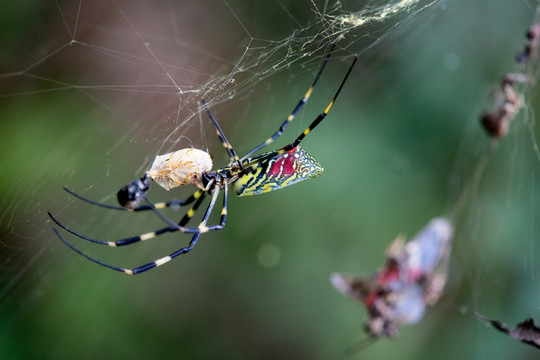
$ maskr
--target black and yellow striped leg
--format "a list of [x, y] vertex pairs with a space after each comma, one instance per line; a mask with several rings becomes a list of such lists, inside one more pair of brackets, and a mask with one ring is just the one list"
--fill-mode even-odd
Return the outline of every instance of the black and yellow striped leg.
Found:
[[[152, 210], [152, 207], [148, 205], [144, 205], [133, 209], [129, 209], [124, 207], [111, 205], [98, 202], [91, 200], [80, 195], [64, 187], [63, 189], [71, 195], [77, 198], [93, 205], [109, 209], [124, 211], [135, 211], [133, 212]], [[157, 209], [161, 209], [169, 207], [173, 208], [178, 207], [189, 204], [195, 200], [193, 195], [184, 200], [174, 200], [166, 202], [156, 203], [152, 206]]]
[[230, 143], [227, 139], [224, 133], [215, 119], [203, 98], [201, 102], [205, 108], [209, 116], [216, 131], [217, 136], [219, 137], [220, 141], [225, 149], [229, 153], [230, 163], [234, 161], [237, 162], [241, 169], [243, 168], [239, 158], [236, 152]]
[[125, 269], [119, 269], [123, 272], [130, 275], [135, 275], [149, 270], [162, 265], [181, 255], [188, 253], [195, 247], [201, 235], [202, 234], [209, 231], [222, 229], [225, 225], [227, 216], [227, 210], [228, 186], [225, 184], [224, 192], [223, 208], [221, 214], [221, 220], [219, 225], [216, 225], [207, 227], [206, 224], [211, 214], [220, 190], [219, 185], [216, 185], [213, 190], [213, 194], [212, 199], [207, 209], [199, 226], [200, 232], [195, 233], [192, 238], [192, 239], [187, 247], [182, 248], [167, 256], [147, 264], [135, 268], [131, 270]]
[[267, 159], [280, 155], [293, 149], [298, 146], [305, 137], [317, 126], [323, 121], [335, 102], [339, 95], [351, 72], [357, 60], [357, 56], [355, 56], [353, 61], [334, 96], [332, 100], [327, 107], [324, 112], [319, 115], [309, 126], [304, 132], [299, 135], [295, 141], [289, 144], [278, 150], [266, 153], [261, 156], [253, 157], [250, 162], [245, 165], [249, 166], [255, 163], [259, 163]]
[[[227, 214], [228, 191], [228, 187], [226, 184], [224, 187], [223, 206], [222, 208], [220, 224], [202, 228], [202, 230], [199, 226], [199, 233], [203, 233], [208, 231], [221, 230], [225, 226]], [[195, 205], [185, 216], [179, 224], [174, 223], [173, 221], [168, 218], [158, 210], [154, 209], [155, 213], [165, 222], [170, 225], [170, 229], [175, 229], [179, 231], [185, 232], [182, 226], [185, 225], [184, 220], [189, 220], [194, 214], [198, 207], [198, 203], [196, 208]], [[213, 192], [219, 192], [220, 190], [218, 186], [215, 186]], [[153, 205], [146, 199], [150, 206]], [[205, 193], [201, 191], [204, 196]], [[197, 202], [200, 203], [200, 201]]]
[[224, 185], [223, 206], [221, 213], [221, 219], [219, 225], [206, 226], [220, 192], [220, 187], [217, 183], [214, 188], [211, 201], [207, 209], [199, 226], [195, 228], [186, 228], [184, 227], [191, 219], [204, 199], [204, 192], [198, 191], [200, 194], [192, 208], [187, 212], [178, 225], [173, 223], [170, 227], [161, 229], [157, 231], [139, 236], [125, 239], [114, 242], [105, 242], [89, 238], [81, 234], [76, 233], [59, 222], [49, 213], [49, 215], [55, 223], [67, 231], [79, 237], [89, 241], [110, 246], [119, 246], [128, 245], [137, 242], [154, 238], [164, 233], [178, 231], [187, 232], [186, 229], [192, 230], [193, 236], [188, 246], [182, 248], [167, 256], [144, 265], [131, 269], [117, 267], [103, 262], [86, 254], [74, 246], [62, 237], [56, 228], [53, 227], [53, 230], [60, 240], [77, 253], [94, 262], [105, 267], [131, 275], [141, 273], [166, 263], [178, 256], [186, 253], [192, 250], [196, 245], [201, 234], [210, 231], [222, 229], [226, 224], [227, 214], [228, 192], [228, 186]]
[[78, 249], [66, 240], [65, 240], [55, 227], [53, 227], [53, 230], [60, 240], [66, 245], [70, 248], [77, 253], [90, 260], [96, 263], [105, 267], [125, 273], [129, 270], [122, 268], [118, 267], [105, 263], [86, 254], [80, 250]]
[[125, 274], [133, 274], [133, 275], [141, 273], [162, 265], [174, 259], [174, 258], [189, 252], [195, 247], [201, 235], [202, 234], [209, 231], [222, 229], [226, 225], [227, 213], [228, 187], [227, 183], [224, 185], [223, 208], [222, 207], [220, 224], [211, 226], [206, 226], [206, 225], [211, 214], [220, 190], [220, 186], [216, 184], [213, 190], [212, 199], [207, 209], [199, 226], [198, 227], [200, 231], [194, 234], [188, 246], [180, 249], [170, 255], [149, 263], [130, 270], [123, 269]]
[[302, 140], [318, 125], [323, 121], [335, 102], [339, 95], [351, 72], [354, 66], [358, 59], [356, 55], [353, 61], [341, 83], [332, 100], [323, 113], [320, 114], [309, 126], [302, 134], [300, 134], [294, 142], [284, 148], [288, 148], [285, 152], [292, 149], [299, 145]]
[[[154, 238], [164, 233], [177, 231], [176, 228], [176, 223], [174, 227], [165, 228], [146, 235], [154, 234], [151, 236], [139, 236], [121, 240], [114, 242], [102, 242], [98, 241], [97, 243], [112, 246], [120, 246], [132, 244], [143, 240], [147, 240], [151, 238]], [[132, 270], [121, 268], [105, 263], [86, 254], [74, 246], [62, 237], [60, 233], [53, 226], [53, 230], [63, 243], [76, 252], [88, 259], [98, 264], [111, 269], [127, 273]], [[178, 225], [185, 226], [193, 216], [204, 199], [204, 193], [199, 191], [195, 193], [202, 193], [202, 196], [198, 196], [197, 200], [193, 206], [184, 216], [181, 220]], [[90, 241], [97, 242], [80, 234], [76, 234], [71, 230], [60, 223], [49, 213], [49, 216], [61, 227], [71, 233]]]
[[[79, 254], [92, 261], [107, 268], [121, 272], [129, 275], [133, 275], [141, 273], [164, 264], [170, 261], [176, 257], [191, 251], [195, 246], [202, 233], [212, 230], [211, 227], [207, 227], [206, 224], [215, 205], [215, 203], [219, 194], [219, 185], [215, 185], [212, 199], [204, 215], [202, 220], [193, 236], [188, 246], [180, 249], [169, 255], [141, 266], [131, 269], [122, 268], [105, 263], [86, 254], [74, 246], [62, 237], [60, 233], [53, 226], [53, 230], [63, 243]], [[186, 215], [180, 223], [184, 222], [187, 223], [192, 216]], [[60, 224], [50, 215], [53, 220], [62, 227], [72, 233], [72, 231]], [[202, 200], [202, 196], [194, 205], [195, 210]], [[177, 231], [180, 226], [179, 225], [174, 228], [166, 228], [170, 231]], [[153, 237], [160, 235], [155, 232]], [[224, 220], [222, 211], [222, 221]], [[226, 200], [224, 200], [224, 204], [226, 204]], [[224, 222], [219, 226], [224, 225]]]
[[82, 234], [78, 233], [64, 225], [59, 221], [49, 212], [48, 213], [49, 217], [59, 226], [65, 230], [78, 237], [91, 242], [112, 247], [116, 247], [128, 245], [142, 241], [149, 240], [168, 232], [182, 231], [188, 233], [195, 233], [200, 230], [196, 227], [184, 227], [193, 216], [204, 199], [205, 192], [198, 190], [191, 196], [197, 200], [191, 209], [187, 212], [179, 223], [180, 224], [173, 223], [167, 218], [163, 216], [159, 217], [170, 225], [170, 226], [151, 232], [136, 236], [122, 239], [115, 241], [103, 241], [91, 238]]
[[335, 43], [333, 43], [330, 48], [323, 63], [320, 68], [316, 75], [314, 80], [302, 99], [298, 103], [291, 113], [281, 125], [279, 129], [270, 137], [262, 143], [253, 149], [243, 156], [241, 160], [248, 158], [252, 154], [275, 141], [283, 132], [287, 126], [294, 118], [298, 112], [307, 102], [312, 92], [328, 62], [333, 53], [335, 47]]
[[[204, 232], [211, 231], [220, 230], [224, 228], [226, 224], [227, 217], [228, 197], [228, 184], [224, 183], [223, 194], [223, 206], [221, 212], [220, 223], [217, 225], [207, 226]], [[219, 187], [215, 187], [213, 191], [219, 191]], [[202, 231], [199, 233], [203, 233]]]

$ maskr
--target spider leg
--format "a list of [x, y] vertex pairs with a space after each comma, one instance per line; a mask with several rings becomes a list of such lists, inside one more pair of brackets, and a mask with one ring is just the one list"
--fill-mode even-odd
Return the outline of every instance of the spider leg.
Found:
[[[48, 213], [49, 217], [59, 226], [65, 230], [78, 237], [94, 243], [115, 247], [123, 246], [151, 239], [168, 232], [180, 231], [190, 233], [195, 233], [199, 231], [198, 228], [188, 228], [184, 227], [193, 216], [204, 199], [204, 192], [198, 191], [194, 194], [200, 194], [192, 208], [187, 212], [178, 224], [172, 223], [172, 225], [167, 221], [171, 226], [167, 227], [151, 232], [132, 237], [122, 239], [115, 241], [103, 241], [91, 238], [82, 234], [78, 233], [64, 225], [49, 212]], [[163, 220], [163, 215], [159, 217]]]
[[304, 132], [299, 135], [295, 141], [289, 144], [278, 150], [269, 152], [262, 155], [252, 158], [250, 162], [245, 164], [247, 168], [248, 167], [254, 164], [287, 152], [293, 149], [298, 146], [305, 137], [318, 125], [323, 121], [335, 102], [339, 95], [351, 72], [358, 58], [359, 57], [355, 56], [353, 61], [348, 70], [340, 85], [333, 98], [323, 113], [320, 114], [309, 126]]
[[90, 256], [78, 249], [62, 237], [62, 236], [54, 226], [53, 230], [60, 240], [66, 245], [74, 251], [88, 259], [98, 264], [108, 268], [111, 269], [126, 273], [128, 273], [128, 270], [126, 269], [121, 268], [105, 263]]
[[224, 189], [224, 198], [220, 224], [206, 227], [206, 224], [211, 214], [217, 198], [220, 188], [218, 184], [214, 188], [212, 199], [205, 213], [201, 222], [198, 227], [201, 231], [194, 234], [188, 246], [180, 249], [169, 255], [154, 261], [130, 270], [129, 269], [113, 268], [112, 269], [120, 271], [130, 275], [135, 275], [147, 271], [164, 264], [172, 260], [176, 257], [189, 252], [195, 247], [202, 233], [212, 230], [217, 230], [221, 229], [225, 226], [227, 214], [227, 208], [228, 186], [226, 183]]
[[[109, 209], [124, 211], [143, 211], [152, 210], [152, 207], [148, 205], [139, 206], [139, 207], [132, 209], [125, 208], [120, 206], [116, 206], [102, 203], [91, 200], [80, 195], [64, 187], [63, 189], [71, 195], [77, 198], [93, 205]], [[194, 194], [184, 200], [175, 200], [153, 204], [153, 207], [157, 209], [162, 209], [168, 207], [179, 207], [193, 202], [195, 199]]]
[[309, 126], [303, 133], [299, 135], [295, 141], [289, 145], [283, 148], [285, 152], [294, 148], [300, 144], [300, 143], [305, 137], [309, 133], [319, 124], [324, 120], [327, 114], [330, 110], [338, 97], [352, 70], [354, 66], [358, 59], [356, 55], [353, 61], [341, 83], [332, 100], [327, 107], [324, 112], [319, 115]]
[[201, 102], [205, 108], [209, 116], [216, 131], [216, 133], [225, 149], [229, 153], [230, 163], [234, 161], [238, 163], [239, 167], [243, 169], [242, 163], [241, 163], [239, 158], [236, 152], [230, 143], [226, 138], [224, 133], [215, 119], [203, 98]]
[[287, 126], [294, 118], [298, 112], [307, 102], [312, 92], [328, 62], [333, 53], [336, 44], [332, 43], [324, 61], [315, 77], [315, 78], [311, 85], [303, 97], [298, 103], [291, 113], [281, 125], [279, 129], [270, 137], [262, 143], [253, 149], [243, 156], [241, 160], [244, 160], [249, 157], [253, 153], [270, 144], [278, 138], [283, 132]]
[[[207, 227], [184, 227], [194, 215], [204, 199], [204, 192], [198, 191], [194, 194], [200, 194], [192, 208], [187, 212], [178, 224], [173, 222], [155, 209], [154, 210], [162, 220], [169, 224], [170, 226], [151, 232], [132, 237], [122, 239], [115, 241], [103, 241], [91, 238], [85, 235], [78, 233], [64, 225], [49, 212], [48, 213], [49, 217], [60, 227], [65, 230], [78, 237], [91, 242], [103, 245], [114, 247], [129, 245], [134, 243], [151, 239], [168, 232], [172, 232], [179, 231], [187, 233], [204, 233], [210, 231], [220, 230], [225, 227], [227, 215], [228, 189], [228, 185], [224, 185], [224, 192], [223, 205], [220, 222], [218, 225], [214, 225]], [[219, 187], [217, 184], [214, 189], [216, 198], [219, 193]], [[214, 195], [213, 197], [213, 202], [215, 203]], [[211, 204], [213, 209], [214, 204]]]
[[[227, 217], [228, 195], [228, 184], [225, 182], [223, 189], [224, 192], [223, 197], [223, 204], [221, 212], [220, 222], [218, 225], [214, 225], [206, 227], [207, 231], [211, 231], [220, 230], [224, 228], [226, 224]], [[219, 192], [220, 187], [216, 186], [214, 189], [214, 192]]]
[[[210, 231], [220, 230], [224, 228], [226, 224], [227, 213], [228, 199], [228, 185], [225, 183], [224, 188], [223, 205], [222, 207], [220, 223], [217, 225], [213, 225], [208, 227], [200, 228], [199, 226], [200, 231], [197, 233], [202, 233]], [[197, 207], [194, 207], [187, 212], [185, 216], [179, 224], [175, 223], [163, 214], [157, 209], [153, 209], [156, 214], [165, 222], [170, 225], [170, 227], [175, 229], [179, 231], [183, 231], [182, 228], [187, 222], [193, 216], [199, 205], [202, 200], [201, 198], [198, 202]], [[217, 196], [220, 190], [220, 186], [216, 184], [212, 192], [217, 193], [212, 196]], [[153, 205], [147, 198], [146, 200], [152, 208]]]
[[[122, 268], [105, 263], [86, 254], [74, 246], [62, 237], [56, 228], [53, 227], [53, 230], [63, 243], [79, 254], [92, 261], [100, 265], [129, 275], [133, 275], [141, 273], [162, 265], [170, 261], [176, 257], [191, 251], [196, 245], [201, 234], [210, 230], [221, 228], [225, 225], [226, 216], [227, 192], [227, 185], [225, 185], [224, 202], [224, 206], [222, 212], [221, 221], [220, 225], [218, 225], [207, 227], [206, 224], [211, 214], [219, 194], [220, 187], [217, 183], [213, 192], [212, 199], [205, 213], [201, 222], [197, 228], [199, 232], [195, 232], [188, 246], [180, 249], [174, 252], [169, 255], [146, 264], [130, 269]], [[196, 207], [203, 200], [197, 200], [194, 206], [186, 215], [180, 223], [181, 225], [185, 218], [185, 222], [189, 221], [196, 209]], [[169, 231], [176, 231], [179, 226], [167, 229], [173, 229]], [[57, 224], [67, 230], [71, 232], [71, 231], [57, 222]], [[49, 214], [55, 223], [57, 221]]]
[[167, 232], [176, 230], [169, 227], [163, 228], [153, 232], [144, 234], [115, 241], [103, 241], [91, 238], [79, 233], [78, 233], [64, 225], [58, 220], [49, 212], [47, 212], [50, 218], [60, 227], [70, 233], [78, 237], [91, 242], [103, 245], [114, 247], [122, 246], [127, 245], [141, 241], [148, 240]]

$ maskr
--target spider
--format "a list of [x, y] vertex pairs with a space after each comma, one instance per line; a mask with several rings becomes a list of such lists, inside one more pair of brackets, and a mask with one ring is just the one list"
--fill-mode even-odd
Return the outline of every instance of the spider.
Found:
[[[250, 155], [270, 144], [279, 137], [298, 112], [308, 100], [333, 52], [335, 44], [333, 44], [327, 54], [310, 87], [291, 113], [272, 136], [240, 158], [227, 139], [204, 100], [201, 101], [212, 123], [218, 137], [229, 156], [229, 163], [226, 167], [212, 171], [212, 162], [209, 154], [199, 149], [184, 149], [156, 157], [153, 165], [140, 179], [136, 180], [120, 189], [117, 194], [118, 201], [121, 206], [110, 205], [93, 201], [64, 188], [70, 194], [90, 204], [109, 209], [138, 212], [150, 210], [156, 213], [168, 226], [155, 231], [111, 242], [94, 239], [74, 231], [64, 225], [49, 212], [49, 216], [59, 227], [76, 236], [91, 242], [114, 247], [127, 245], [151, 239], [166, 233], [178, 231], [194, 235], [188, 245], [166, 256], [146, 264], [130, 269], [119, 267], [105, 263], [84, 253], [66, 240], [54, 226], [53, 230], [60, 240], [77, 253], [102, 266], [131, 275], [138, 274], [160, 266], [183, 254], [190, 252], [196, 245], [201, 234], [211, 231], [224, 229], [226, 222], [229, 185], [233, 185], [236, 195], [241, 196], [249, 196], [276, 190], [313, 177], [319, 176], [324, 169], [300, 146], [301, 141], [319, 124], [323, 121], [339, 95], [357, 60], [356, 55], [329, 105], [293, 142], [279, 149], [251, 157]], [[198, 189], [186, 199], [153, 204], [146, 196], [150, 186], [150, 178], [166, 189], [193, 183]], [[190, 203], [194, 204], [177, 224], [161, 213], [158, 209], [179, 207]], [[211, 195], [211, 199], [199, 225], [195, 227], [185, 227], [197, 211], [207, 194]], [[223, 202], [219, 224], [207, 225], [208, 221], [221, 191], [223, 191]], [[147, 205], [140, 205], [144, 200]]]

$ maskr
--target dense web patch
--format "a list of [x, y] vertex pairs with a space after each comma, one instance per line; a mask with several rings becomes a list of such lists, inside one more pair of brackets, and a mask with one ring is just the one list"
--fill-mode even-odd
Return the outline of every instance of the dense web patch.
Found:
[[[18, 91], [7, 87], [3, 97], [27, 96], [44, 92], [79, 91], [96, 102], [105, 110], [128, 124], [126, 134], [120, 141], [128, 140], [148, 131], [147, 122], [157, 123], [149, 130], [153, 141], [162, 140], [162, 147], [169, 151], [181, 139], [190, 141], [184, 137], [188, 129], [198, 122], [201, 109], [199, 102], [203, 98], [212, 107], [250, 93], [255, 86], [269, 77], [298, 64], [314, 70], [328, 45], [340, 38], [350, 37], [339, 44], [345, 48], [351, 48], [358, 37], [362, 38], [371, 30], [370, 25], [377, 25], [396, 17], [401, 17], [393, 25], [377, 28], [378, 34], [362, 44], [361, 51], [365, 51], [424, 9], [435, 5], [437, 1], [404, 0], [392, 2], [373, 0], [362, 3], [360, 11], [351, 11], [340, 3], [311, 4], [311, 16], [305, 25], [284, 7], [281, 16], [297, 27], [288, 35], [274, 41], [256, 36], [249, 27], [253, 25], [249, 18], [243, 19], [235, 10], [234, 3], [222, 2], [219, 11], [224, 11], [236, 28], [231, 30], [230, 43], [216, 49], [214, 38], [207, 47], [201, 38], [183, 40], [180, 25], [173, 16], [167, 24], [157, 23], [169, 12], [187, 12], [198, 16], [196, 7], [183, 4], [177, 7], [148, 5], [144, 2], [129, 5], [119, 1], [104, 2], [97, 5], [82, 1], [70, 3], [48, 11], [56, 12], [57, 21], [52, 26], [56, 36], [47, 46], [46, 54], [23, 66], [18, 63], [9, 65], [14, 70], [0, 75], [7, 81], [31, 81], [31, 88]], [[79, 73], [79, 79], [71, 81], [57, 75], [59, 68], [50, 69], [47, 64], [57, 67], [72, 59], [72, 68]], [[234, 49], [228, 60], [222, 54], [225, 48]], [[155, 19], [147, 17], [146, 11], [154, 12]], [[162, 111], [150, 103], [159, 102]], [[133, 109], [133, 113], [125, 111], [126, 106]], [[348, 52], [358, 52], [358, 46]]]

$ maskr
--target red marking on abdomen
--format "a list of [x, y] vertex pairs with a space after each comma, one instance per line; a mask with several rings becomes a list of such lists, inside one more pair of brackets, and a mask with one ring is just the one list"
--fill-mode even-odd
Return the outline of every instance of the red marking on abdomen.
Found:
[[295, 148], [281, 155], [272, 165], [268, 173], [269, 176], [286, 178], [292, 175], [296, 172], [295, 168], [295, 164], [296, 158], [294, 157], [294, 153], [297, 149]]

